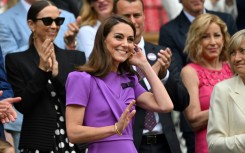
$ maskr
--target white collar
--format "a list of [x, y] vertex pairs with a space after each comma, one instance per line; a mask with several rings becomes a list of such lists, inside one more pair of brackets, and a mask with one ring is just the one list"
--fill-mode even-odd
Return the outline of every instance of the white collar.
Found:
[[145, 42], [143, 36], [142, 36], [140, 41], [137, 45], [140, 47], [144, 54], [145, 54], [145, 48], [144, 50]]
[[[196, 18], [183, 9], [183, 11], [186, 16], [191, 23], [192, 23], [192, 21]], [[206, 13], [206, 10], [204, 8], [203, 13]]]

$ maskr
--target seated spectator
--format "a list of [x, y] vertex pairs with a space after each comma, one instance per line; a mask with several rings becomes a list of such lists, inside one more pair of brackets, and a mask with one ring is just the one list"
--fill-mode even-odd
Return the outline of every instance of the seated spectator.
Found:
[[229, 39], [229, 35], [227, 31], [227, 26], [218, 16], [206, 13], [198, 16], [192, 23], [188, 32], [187, 37], [186, 45], [184, 50], [187, 54], [191, 62], [184, 67], [181, 72], [181, 75], [183, 82], [187, 89], [190, 95], [190, 102], [189, 106], [185, 109], [185, 115], [190, 125], [195, 133], [195, 153], [208, 153], [208, 148], [206, 140], [206, 133], [208, 118], [209, 106], [211, 93], [215, 84], [232, 76], [232, 72], [228, 63], [227, 62], [227, 57], [226, 52]]
[[211, 98], [209, 116], [207, 132], [207, 138], [209, 149], [209, 153], [245, 153], [245, 118], [244, 120], [245, 105], [244, 101], [245, 97], [244, 90], [245, 92], [245, 30], [241, 30], [234, 34], [231, 39], [228, 46], [228, 58], [232, 69], [234, 74], [232, 78], [221, 82], [216, 85], [213, 90]]

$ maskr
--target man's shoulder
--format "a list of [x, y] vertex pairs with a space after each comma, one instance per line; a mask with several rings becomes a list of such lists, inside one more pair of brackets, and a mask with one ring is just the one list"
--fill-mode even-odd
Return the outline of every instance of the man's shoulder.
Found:
[[161, 30], [173, 31], [174, 29], [177, 30], [174, 28], [178, 28], [182, 21], [184, 17], [183, 16], [182, 11], [180, 14], [173, 19], [168, 22], [165, 24], [161, 26]]
[[70, 12], [62, 9], [58, 9], [62, 12], [61, 13], [60, 15], [66, 17], [68, 17], [75, 18], [74, 14], [73, 14]]
[[232, 19], [232, 16], [230, 14], [222, 12], [213, 11], [207, 10], [207, 13], [213, 14], [218, 16], [225, 21], [228, 19]]

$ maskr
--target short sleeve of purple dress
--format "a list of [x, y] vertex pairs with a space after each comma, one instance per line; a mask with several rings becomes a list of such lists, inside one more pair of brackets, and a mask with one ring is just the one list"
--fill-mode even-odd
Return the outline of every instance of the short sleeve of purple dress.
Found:
[[[130, 102], [135, 99], [144, 92], [146, 92], [144, 88], [140, 85], [136, 76], [125, 75], [121, 75], [113, 72], [109, 73], [106, 77], [102, 78], [95, 77], [85, 72], [71, 72], [68, 77], [66, 84], [66, 105], [70, 105], [74, 104], [79, 105], [86, 107], [84, 119], [84, 126], [100, 127], [114, 125], [118, 120], [125, 109]], [[128, 126], [123, 132], [123, 136], [114, 135], [98, 141], [90, 143], [88, 149], [88, 153], [110, 153], [114, 152], [121, 153], [137, 153], [133, 143], [133, 138], [132, 127], [133, 121]], [[129, 86], [121, 86], [126, 84]]]

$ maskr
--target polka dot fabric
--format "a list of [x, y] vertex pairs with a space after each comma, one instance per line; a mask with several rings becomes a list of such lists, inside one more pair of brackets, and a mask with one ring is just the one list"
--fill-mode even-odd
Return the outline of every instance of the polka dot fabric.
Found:
[[64, 117], [61, 112], [61, 104], [59, 98], [55, 95], [57, 95], [56, 92], [55, 92], [50, 80], [48, 81], [50, 89], [52, 89], [50, 93], [51, 97], [55, 99], [55, 103], [54, 107], [57, 113], [57, 124], [56, 129], [54, 132], [54, 136], [53, 149], [50, 151], [43, 151], [36, 149], [21, 149], [20, 152], [23, 153], [76, 153], [75, 147], [74, 144], [70, 143], [67, 137], [67, 135], [65, 129], [65, 124]]

